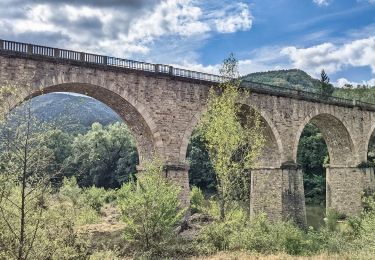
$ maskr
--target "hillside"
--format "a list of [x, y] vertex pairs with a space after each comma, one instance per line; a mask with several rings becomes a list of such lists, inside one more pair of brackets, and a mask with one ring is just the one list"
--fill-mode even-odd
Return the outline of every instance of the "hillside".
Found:
[[301, 70], [295, 69], [291, 69], [289, 70], [283, 70], [263, 72], [252, 73], [247, 75], [242, 78], [245, 80], [260, 83], [273, 85], [283, 87], [294, 88], [309, 91], [316, 91], [320, 84], [319, 80], [313, 78], [305, 72]]
[[107, 125], [118, 121], [122, 121], [120, 117], [110, 108], [104, 104], [92, 98], [85, 96], [66, 93], [51, 93], [36, 97], [31, 100], [33, 114], [39, 119], [46, 122], [58, 124], [67, 130], [72, 131], [84, 132], [95, 122], [99, 122], [103, 125]]

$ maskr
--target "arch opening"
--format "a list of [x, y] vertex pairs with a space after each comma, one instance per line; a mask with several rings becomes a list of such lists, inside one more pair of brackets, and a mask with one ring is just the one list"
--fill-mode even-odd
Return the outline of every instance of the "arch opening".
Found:
[[[94, 185], [109, 188], [117, 188], [128, 179], [130, 173], [136, 173], [138, 165], [152, 157], [154, 153], [158, 152], [160, 157], [163, 157], [163, 148], [160, 136], [150, 116], [144, 108], [133, 99], [120, 91], [121, 95], [100, 86], [78, 83], [68, 83], [46, 87], [42, 89], [30, 88], [13, 100], [19, 100], [10, 107], [10, 115], [27, 104], [36, 113], [35, 118], [41, 122], [45, 121], [52, 122], [62, 132], [57, 138], [66, 138], [66, 134], [77, 143], [76, 138], [84, 140], [79, 144], [89, 150], [99, 150], [98, 146], [109, 146], [102, 149], [108, 149], [107, 154], [111, 158], [111, 153], [116, 155], [116, 161], [108, 162], [107, 166], [97, 165], [88, 172], [91, 177], [86, 177], [91, 180], [81, 186], [89, 186]], [[109, 172], [116, 172], [116, 180], [111, 179], [107, 176], [99, 176], [94, 172], [100, 172], [107, 167]], [[111, 159], [104, 156], [90, 154], [100, 161], [110, 161]], [[116, 146], [121, 146], [118, 151], [110, 150]], [[95, 148], [89, 145], [90, 141], [94, 144]], [[107, 135], [113, 135], [111, 140]], [[86, 154], [84, 148], [81, 153]], [[74, 175], [74, 173], [69, 173], [65, 175]], [[125, 157], [124, 152], [130, 155]], [[73, 162], [77, 165], [81, 163]], [[100, 142], [108, 142], [105, 144]], [[125, 173], [121, 175], [121, 171]]]
[[328, 114], [321, 114], [311, 118], [303, 125], [303, 129], [299, 132], [296, 153], [296, 162], [301, 166], [303, 173], [303, 177], [307, 224], [316, 228], [318, 228], [324, 224], [323, 220], [326, 212], [327, 196], [326, 191], [327, 183], [325, 169], [326, 165], [330, 167], [343, 167], [352, 166], [353, 162], [353, 144], [349, 133], [344, 125], [340, 120], [333, 116]]
[[13, 109], [8, 115], [6, 121], [2, 122], [1, 133], [0, 137], [3, 142], [15, 147], [27, 139], [30, 144], [30, 149], [35, 146], [39, 149], [48, 149], [49, 155], [42, 160], [51, 160], [46, 170], [53, 178], [50, 183], [56, 188], [61, 185], [64, 177], [75, 177], [80, 187], [89, 187], [93, 186], [107, 188], [118, 188], [136, 173], [139, 160], [136, 143], [133, 136], [128, 127], [123, 121], [120, 116], [109, 107], [96, 99], [80, 94], [65, 92], [54, 92], [30, 98]]
[[[189, 174], [189, 178], [190, 186], [197, 186], [210, 195], [215, 192], [216, 182], [215, 172], [211, 163], [204, 139], [202, 135], [196, 127], [199, 121], [199, 116], [194, 116], [184, 136], [180, 154], [184, 155], [190, 165]], [[277, 131], [268, 118], [253, 107], [245, 104], [239, 104], [240, 108], [239, 113], [239, 117], [242, 122], [247, 124], [251, 127], [254, 123], [255, 115], [259, 118], [263, 136], [265, 141], [264, 146], [259, 155], [255, 163], [254, 168], [279, 168], [281, 164], [281, 143]], [[250, 179], [251, 173], [249, 173], [249, 181], [248, 186], [250, 189]], [[183, 146], [185, 142], [187, 145]]]
[[135, 139], [137, 145], [139, 156], [139, 162], [142, 166], [142, 162], [152, 158], [153, 154], [157, 153], [162, 159], [164, 155], [163, 151], [164, 149], [160, 135], [156, 130], [156, 126], [144, 107], [136, 102], [131, 96], [124, 93], [118, 94], [103, 87], [85, 83], [64, 83], [43, 88], [43, 89], [34, 92], [24, 99], [28, 100], [39, 95], [57, 92], [67, 92], [79, 94], [87, 96], [99, 101], [107, 106], [117, 114], [129, 128]]

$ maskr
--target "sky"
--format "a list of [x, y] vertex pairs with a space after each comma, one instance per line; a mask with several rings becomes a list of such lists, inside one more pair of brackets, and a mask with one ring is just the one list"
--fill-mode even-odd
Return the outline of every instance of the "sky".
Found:
[[253, 72], [296, 68], [304, 70], [314, 77], [319, 78], [320, 71], [324, 69], [334, 84], [340, 87], [347, 83], [375, 85], [375, 0], [245, 0], [241, 1], [219, 0], [36, 0], [0, 0], [0, 38], [4, 39], [95, 53], [124, 58], [164, 64], [217, 74], [223, 60], [233, 52], [239, 62], [240, 72], [243, 76]]

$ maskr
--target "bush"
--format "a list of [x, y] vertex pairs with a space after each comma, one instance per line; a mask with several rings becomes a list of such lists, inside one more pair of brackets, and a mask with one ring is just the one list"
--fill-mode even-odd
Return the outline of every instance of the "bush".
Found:
[[233, 207], [226, 212], [226, 217], [225, 221], [220, 221], [220, 209], [217, 201], [210, 201], [208, 211], [211, 216], [216, 220], [212, 223], [204, 227], [201, 231], [198, 238], [203, 250], [209, 252], [221, 250], [227, 250], [231, 248], [231, 241], [233, 234], [243, 227], [246, 220], [246, 214], [244, 210], [235, 203], [233, 203]]
[[190, 195], [190, 206], [191, 214], [197, 213], [201, 213], [203, 211], [205, 199], [203, 193], [201, 189], [195, 186], [193, 186]]
[[165, 179], [162, 175], [162, 165], [157, 162], [152, 162], [146, 167], [146, 171], [139, 176], [137, 182], [132, 181], [122, 186], [118, 193], [118, 202], [122, 215], [122, 221], [125, 223], [124, 234], [125, 239], [131, 242], [142, 251], [158, 250], [170, 240], [174, 234], [174, 230], [182, 219], [184, 211], [180, 209], [179, 192], [179, 187]]
[[63, 205], [71, 210], [71, 215], [74, 219], [75, 225], [79, 226], [88, 224], [92, 224], [98, 222], [99, 218], [99, 214], [98, 213], [105, 200], [105, 194], [101, 194], [106, 190], [93, 187], [83, 190], [79, 187], [77, 181], [75, 177], [69, 178], [64, 178], [63, 183], [57, 196], [60, 204]]
[[203, 249], [209, 252], [221, 250], [247, 250], [265, 254], [272, 253], [283, 252], [294, 255], [304, 253], [307, 243], [304, 232], [289, 222], [278, 222], [272, 223], [268, 220], [266, 215], [262, 214], [250, 220], [246, 216], [244, 209], [236, 209], [227, 212], [228, 216], [233, 216], [223, 221], [216, 221], [202, 229], [200, 236], [200, 241], [203, 245]]
[[104, 188], [98, 188], [94, 186], [87, 188], [83, 191], [83, 197], [85, 204], [90, 206], [91, 207], [99, 213], [103, 205], [106, 201], [107, 196], [106, 191]]

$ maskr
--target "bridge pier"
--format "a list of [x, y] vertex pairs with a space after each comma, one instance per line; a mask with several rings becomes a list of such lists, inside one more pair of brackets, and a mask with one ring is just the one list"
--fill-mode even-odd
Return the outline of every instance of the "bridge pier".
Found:
[[187, 164], [166, 164], [165, 167], [165, 176], [170, 180], [180, 187], [181, 191], [180, 195], [181, 205], [182, 208], [186, 208], [189, 207], [190, 203], [190, 194], [189, 179], [189, 175], [188, 173], [189, 169], [189, 165]]
[[361, 197], [363, 192], [369, 192], [371, 193], [375, 191], [375, 186], [374, 169], [372, 168], [344, 167], [346, 166], [331, 166], [331, 165], [326, 168], [326, 199], [327, 201], [326, 206], [327, 210], [331, 209], [347, 216], [354, 216], [359, 214], [362, 209], [362, 202]]
[[301, 227], [306, 228], [306, 214], [302, 170], [294, 163], [285, 163], [279, 168], [263, 168], [253, 169], [251, 172], [251, 183], [250, 206], [250, 211], [252, 216], [263, 212], [267, 214], [270, 220], [274, 221], [291, 219]]

